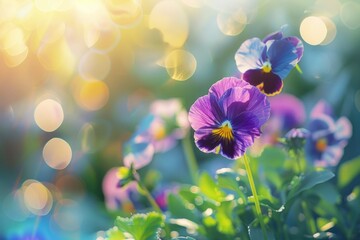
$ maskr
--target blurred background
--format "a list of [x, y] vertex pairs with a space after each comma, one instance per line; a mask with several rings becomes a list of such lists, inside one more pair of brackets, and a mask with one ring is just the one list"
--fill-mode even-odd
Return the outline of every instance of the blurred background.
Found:
[[[353, 135], [346, 148], [342, 162], [359, 155], [360, 130], [358, 124], [360, 117], [360, 1], [310, 0], [296, 1], [274, 0], [38, 0], [1, 0], [0, 9], [0, 238], [8, 239], [12, 236], [23, 236], [41, 231], [44, 237], [56, 233], [51, 239], [94, 239], [98, 231], [112, 227], [114, 217], [105, 207], [102, 183], [105, 173], [113, 167], [122, 165], [123, 143], [128, 140], [142, 118], [147, 114], [150, 103], [157, 99], [180, 98], [187, 109], [198, 97], [207, 93], [209, 86], [223, 77], [239, 75], [233, 56], [242, 42], [249, 38], [256, 37], [262, 38], [284, 26], [284, 35], [300, 37], [304, 44], [304, 56], [299, 65], [303, 73], [293, 70], [284, 82], [283, 93], [292, 94], [302, 100], [308, 114], [318, 100], [324, 99], [332, 105], [337, 116], [347, 116], [353, 124]], [[188, 182], [189, 177], [181, 148], [176, 146], [171, 152], [156, 155], [151, 167], [158, 170], [167, 182]], [[208, 159], [217, 157], [200, 153], [195, 149], [199, 164], [210, 171], [217, 166], [208, 166]], [[228, 160], [217, 163], [219, 167], [232, 163]]]

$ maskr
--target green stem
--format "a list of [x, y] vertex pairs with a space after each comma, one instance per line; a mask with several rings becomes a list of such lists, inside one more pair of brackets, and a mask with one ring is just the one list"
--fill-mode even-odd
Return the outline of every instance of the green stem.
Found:
[[159, 206], [154, 199], [145, 185], [141, 180], [138, 174], [134, 168], [134, 174], [133, 172], [136, 181], [138, 185], [142, 190], [143, 193], [148, 200], [152, 207], [156, 212], [162, 213], [162, 212]]
[[293, 153], [295, 154], [295, 156], [298, 168], [298, 172], [299, 174], [302, 173], [302, 169], [300, 159], [300, 154], [297, 152]]
[[315, 234], [317, 231], [315, 222], [309, 209], [305, 201], [302, 201], [301, 204], [302, 207], [305, 215], [306, 220], [305, 221], [307, 222], [308, 230], [310, 231], [311, 235]]
[[245, 153], [244, 156], [244, 161], [245, 167], [247, 174], [250, 186], [254, 199], [256, 214], [260, 224], [263, 234], [264, 239], [267, 240], [267, 235], [260, 206], [260, 204], [258, 196], [256, 191], [255, 184], [253, 179], [252, 172], [250, 166], [249, 161]]
[[191, 145], [190, 136], [188, 133], [183, 140], [182, 146], [185, 154], [188, 166], [192, 180], [193, 183], [196, 184], [198, 179], [198, 167], [196, 159], [194, 154], [193, 149]]

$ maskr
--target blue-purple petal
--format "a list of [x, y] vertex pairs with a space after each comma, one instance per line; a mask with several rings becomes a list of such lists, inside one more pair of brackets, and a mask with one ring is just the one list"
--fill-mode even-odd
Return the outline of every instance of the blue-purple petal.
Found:
[[272, 33], [266, 36], [262, 41], [265, 43], [271, 40], [279, 40], [283, 38], [283, 34], [282, 31], [279, 31]]
[[285, 40], [277, 40], [279, 41], [274, 41], [269, 48], [267, 52], [268, 56], [269, 57], [272, 69], [272, 72], [277, 75], [282, 79], [284, 79], [298, 62], [296, 53], [294, 51], [295, 49], [293, 45], [289, 42]]
[[235, 59], [238, 70], [242, 73], [244, 73], [247, 71], [251, 69], [261, 69], [263, 65], [263, 62], [267, 60], [262, 58], [264, 57], [263, 53], [265, 50], [266, 52], [266, 45], [260, 39], [256, 38], [252, 38], [245, 41], [240, 47], [237, 51], [235, 55]]
[[196, 131], [201, 128], [205, 126], [212, 126], [219, 125], [221, 122], [221, 116], [216, 116], [216, 113], [214, 113], [211, 103], [209, 95], [205, 95], [197, 99], [194, 104], [190, 107], [188, 118], [192, 128]]

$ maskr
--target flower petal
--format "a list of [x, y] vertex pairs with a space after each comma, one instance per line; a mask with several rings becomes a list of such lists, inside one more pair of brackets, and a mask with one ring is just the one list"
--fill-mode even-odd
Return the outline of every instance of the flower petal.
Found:
[[352, 126], [349, 120], [345, 117], [341, 117], [340, 120], [339, 118], [335, 124], [335, 137], [337, 140], [341, 140], [346, 139], [346, 140], [350, 138], [352, 134]]
[[283, 85], [283, 83], [279, 76], [271, 72], [267, 73], [266, 73], [259, 69], [255, 70], [250, 70], [244, 73], [243, 77], [245, 81], [249, 82], [252, 85], [257, 87], [264, 93], [271, 96], [280, 93], [282, 89]]
[[284, 79], [298, 62], [298, 58], [296, 53], [295, 52], [295, 48], [289, 41], [283, 40], [277, 40], [279, 41], [274, 41], [269, 48], [267, 52], [268, 57], [270, 61], [272, 69], [272, 72], [277, 75], [282, 79]]
[[299, 38], [295, 37], [287, 37], [282, 40], [287, 41], [291, 43], [295, 48], [295, 53], [297, 56], [297, 61], [299, 62], [301, 59], [303, 55], [304, 47], [302, 42]]
[[220, 124], [223, 117], [223, 116], [218, 115], [217, 112], [213, 111], [213, 109], [210, 98], [210, 95], [206, 95], [197, 99], [194, 103], [190, 108], [190, 109], [188, 117], [190, 123], [192, 127], [195, 131], [206, 126], [216, 126]]
[[283, 34], [282, 31], [276, 31], [278, 32], [274, 32], [266, 36], [262, 41], [265, 43], [271, 40], [279, 40], [283, 38]]
[[153, 155], [155, 151], [154, 147], [151, 143], [147, 142], [141, 142], [139, 143], [132, 140], [131, 140], [123, 147], [127, 150], [123, 159], [124, 166], [130, 168], [131, 164], [133, 164], [135, 169], [139, 169], [147, 165], [152, 161]]
[[256, 38], [252, 38], [245, 41], [240, 47], [237, 51], [235, 55], [235, 59], [238, 70], [242, 73], [244, 73], [249, 70], [252, 69], [258, 69], [262, 68], [263, 64], [263, 62], [267, 59], [263, 59], [262, 55], [264, 50], [266, 50], [266, 46], [260, 39]]
[[249, 88], [248, 83], [238, 78], [234, 77], [226, 77], [218, 81], [211, 86], [209, 90], [209, 94], [213, 94], [219, 99], [224, 95], [226, 91], [232, 88], [237, 87], [245, 88]]

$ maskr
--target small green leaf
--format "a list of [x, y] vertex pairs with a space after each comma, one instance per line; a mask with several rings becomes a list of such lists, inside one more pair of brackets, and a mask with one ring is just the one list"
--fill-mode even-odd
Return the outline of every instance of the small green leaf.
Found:
[[338, 186], [342, 188], [349, 184], [355, 177], [360, 175], [360, 157], [356, 157], [358, 158], [353, 159], [342, 164], [340, 166], [338, 174]]
[[169, 194], [168, 199], [168, 209], [170, 213], [171, 211], [172, 216], [176, 218], [185, 218], [191, 221], [195, 222], [199, 222], [199, 218], [198, 217], [193, 209], [189, 209], [189, 203], [184, 202], [184, 201], [181, 197], [174, 194]]
[[155, 212], [151, 212], [147, 214], [135, 214], [130, 218], [116, 217], [115, 224], [121, 232], [126, 232], [130, 234], [134, 237], [134, 240], [150, 240], [159, 239], [158, 234], [163, 223], [163, 216], [160, 214]]
[[327, 170], [322, 170], [324, 171], [315, 171], [299, 177], [296, 177], [291, 184], [291, 189], [287, 197], [287, 201], [291, 200], [293, 198], [302, 192], [306, 190], [310, 189], [318, 184], [325, 182], [329, 180], [335, 176], [333, 173]]
[[273, 147], [266, 147], [262, 153], [260, 157], [258, 157], [259, 163], [263, 166], [267, 168], [273, 169], [277, 169], [284, 166], [284, 163], [286, 159], [286, 155], [284, 151], [279, 148]]
[[202, 173], [199, 179], [199, 186], [201, 190], [204, 194], [210, 198], [220, 202], [224, 197], [225, 196], [224, 192], [221, 191], [215, 182], [208, 173], [204, 172], [205, 173]]
[[216, 176], [219, 187], [232, 190], [233, 191], [234, 191], [240, 196], [245, 199], [245, 196], [243, 192], [240, 188], [240, 175], [233, 171], [232, 169], [228, 168], [224, 168], [217, 170], [216, 175]]
[[125, 240], [125, 236], [123, 234], [117, 227], [114, 227], [110, 229], [107, 232], [107, 239], [110, 240]]
[[235, 234], [235, 230], [233, 224], [232, 217], [232, 213], [235, 206], [233, 201], [225, 201], [220, 203], [222, 204], [220, 205], [216, 214], [216, 217], [218, 224], [217, 228], [219, 232], [223, 233], [227, 235], [233, 235]]
[[295, 67], [297, 71], [301, 74], [303, 74], [303, 73], [299, 65], [297, 64], [296, 63]]

